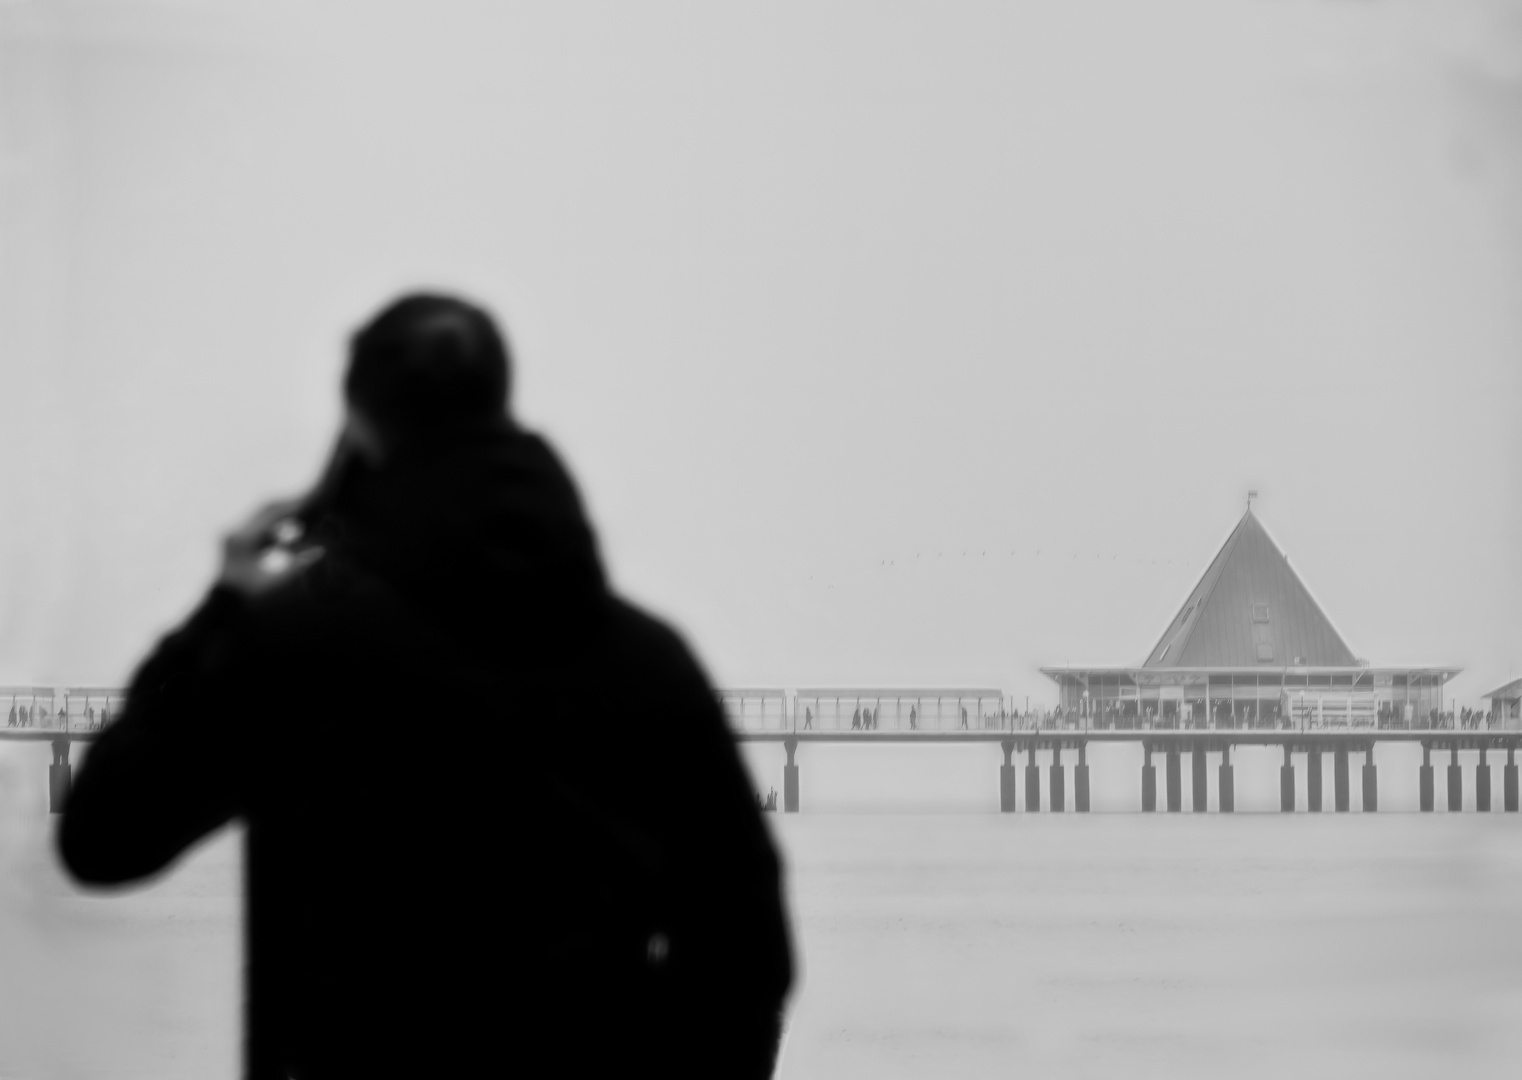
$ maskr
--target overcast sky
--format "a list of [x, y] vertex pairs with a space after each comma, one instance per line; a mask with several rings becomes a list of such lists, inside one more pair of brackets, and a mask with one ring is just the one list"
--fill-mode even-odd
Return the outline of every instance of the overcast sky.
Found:
[[498, 311], [517, 350], [517, 413], [554, 440], [580, 479], [617, 587], [676, 622], [723, 685], [985, 685], [1051, 702], [1040, 663], [1141, 661], [1258, 489], [1260, 516], [1357, 654], [1375, 663], [1462, 663], [1467, 699], [1522, 670], [1522, 7], [1514, 3], [1195, 2], [622, 4], [89, 3], [0, 3], [0, 681], [122, 684], [150, 643], [192, 608], [213, 572], [218, 533], [267, 497], [299, 491], [314, 477], [336, 429], [343, 334], [400, 288], [457, 287]]

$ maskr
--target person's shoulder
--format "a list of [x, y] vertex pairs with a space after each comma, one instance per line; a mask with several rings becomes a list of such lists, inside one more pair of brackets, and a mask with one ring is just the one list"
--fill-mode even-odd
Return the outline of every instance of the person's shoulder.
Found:
[[707, 678], [693, 649], [679, 631], [664, 619], [625, 598], [610, 594], [608, 602], [608, 622], [616, 647], [629, 658], [649, 670], [670, 676], [698, 679], [706, 683]]
[[623, 642], [641, 648], [672, 654], [691, 655], [691, 651], [678, 631], [663, 618], [624, 597], [610, 594], [608, 598], [608, 625], [615, 636]]

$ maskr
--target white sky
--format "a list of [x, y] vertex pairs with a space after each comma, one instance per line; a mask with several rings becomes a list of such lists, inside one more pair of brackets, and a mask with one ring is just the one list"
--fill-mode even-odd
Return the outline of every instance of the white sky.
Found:
[[1140, 661], [1258, 488], [1260, 516], [1358, 654], [1378, 663], [1463, 663], [1462, 700], [1522, 672], [1522, 7], [1515, 3], [1184, 2], [627, 4], [131, 3], [0, 3], [0, 680], [121, 684], [154, 638], [188, 612], [210, 579], [218, 534], [261, 500], [310, 483], [335, 431], [342, 335], [401, 286], [458, 286], [498, 310], [517, 349], [518, 414], [553, 438], [580, 479], [618, 586], [680, 625], [724, 685], [993, 685], [1049, 703], [1039, 663]]

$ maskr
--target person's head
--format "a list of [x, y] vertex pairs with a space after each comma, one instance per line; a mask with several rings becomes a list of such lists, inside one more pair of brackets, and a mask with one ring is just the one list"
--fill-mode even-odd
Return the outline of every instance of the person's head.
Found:
[[438, 443], [456, 434], [501, 424], [507, 416], [510, 387], [510, 352], [490, 315], [480, 307], [455, 297], [415, 292], [392, 302], [352, 335], [344, 389], [350, 427], [360, 445], [378, 455], [403, 445]]

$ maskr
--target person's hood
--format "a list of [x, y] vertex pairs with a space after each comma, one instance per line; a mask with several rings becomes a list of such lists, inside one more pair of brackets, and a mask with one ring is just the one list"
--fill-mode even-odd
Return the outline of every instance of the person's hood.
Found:
[[359, 468], [322, 528], [331, 547], [405, 594], [414, 603], [440, 619], [473, 623], [482, 617], [512, 620], [528, 612], [540, 617], [598, 602], [607, 590], [592, 531], [571, 478], [547, 443], [536, 435], [505, 425], [457, 436], [447, 442], [400, 450], [380, 468]]

